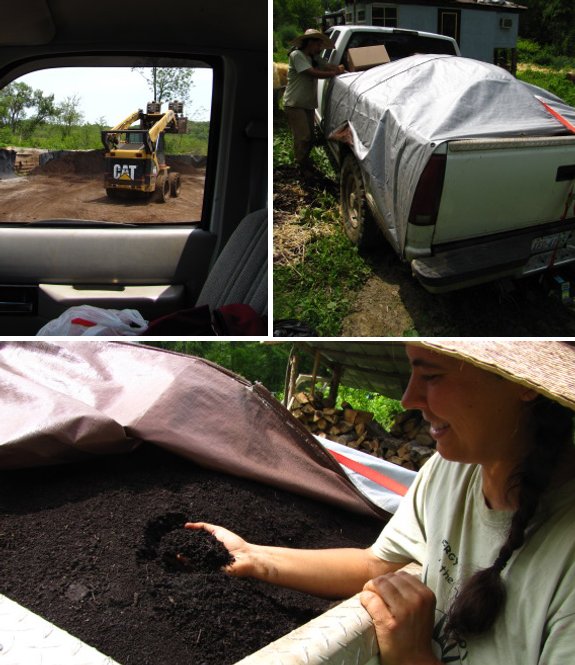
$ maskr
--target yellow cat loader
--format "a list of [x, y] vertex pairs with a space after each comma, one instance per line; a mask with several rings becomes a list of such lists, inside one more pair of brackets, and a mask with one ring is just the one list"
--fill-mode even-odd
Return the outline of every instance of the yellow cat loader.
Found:
[[178, 197], [181, 188], [180, 175], [171, 171], [165, 160], [164, 133], [185, 133], [187, 129], [187, 118], [181, 116], [183, 106], [181, 102], [171, 102], [167, 112], [161, 113], [161, 104], [157, 102], [149, 102], [145, 114], [141, 109], [133, 113], [111, 129], [102, 131], [101, 137], [105, 148], [105, 187], [108, 197], [114, 199], [123, 197], [142, 196], [158, 202], [165, 202], [169, 196]]

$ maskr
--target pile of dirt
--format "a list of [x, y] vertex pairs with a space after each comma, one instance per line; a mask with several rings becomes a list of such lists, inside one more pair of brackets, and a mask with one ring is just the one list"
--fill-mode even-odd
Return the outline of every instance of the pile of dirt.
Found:
[[0, 149], [0, 178], [14, 175], [14, 167], [16, 155], [16, 151], [9, 149]]
[[381, 523], [266, 486], [200, 468], [155, 446], [144, 446], [130, 455], [94, 459], [87, 463], [32, 470], [1, 472], [0, 591], [125, 665], [206, 664], [230, 665], [325, 611], [331, 602], [251, 580], [229, 577], [219, 569], [229, 561], [228, 553], [206, 533], [182, 529], [186, 520], [219, 523], [255, 543], [311, 548], [369, 546], [382, 528]]
[[[72, 174], [99, 175], [104, 173], [104, 149], [96, 150], [73, 150], [43, 151], [39, 157], [39, 165], [31, 171], [32, 175], [40, 174], [55, 175]], [[188, 155], [166, 156], [166, 163], [175, 171], [185, 174], [195, 174], [204, 167], [207, 159]]]
[[102, 148], [101, 150], [84, 150], [70, 151], [66, 150], [56, 151], [47, 151], [40, 156], [40, 165], [31, 171], [32, 175], [39, 174], [49, 174], [59, 175], [76, 173], [90, 175], [99, 174], [103, 174], [104, 170], [104, 152]]
[[204, 169], [206, 165], [206, 157], [200, 157], [192, 155], [166, 155], [166, 164], [174, 171], [184, 174], [193, 174], [197, 173], [199, 169]]

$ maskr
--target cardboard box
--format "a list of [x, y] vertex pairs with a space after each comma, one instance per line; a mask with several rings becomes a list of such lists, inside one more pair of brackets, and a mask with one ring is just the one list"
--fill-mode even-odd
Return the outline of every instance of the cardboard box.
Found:
[[348, 49], [347, 54], [348, 66], [348, 70], [353, 72], [366, 70], [378, 65], [384, 64], [390, 62], [390, 58], [384, 45], [378, 45], [376, 46], [370, 46]]

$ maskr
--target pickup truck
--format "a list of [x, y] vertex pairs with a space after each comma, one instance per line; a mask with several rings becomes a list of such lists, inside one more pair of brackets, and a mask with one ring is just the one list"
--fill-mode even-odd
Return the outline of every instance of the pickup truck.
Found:
[[[575, 262], [575, 110], [544, 90], [523, 83], [495, 65], [443, 53], [414, 54], [394, 61], [391, 44], [387, 60], [370, 69], [341, 75], [323, 87], [318, 119], [332, 162], [339, 171], [342, 220], [348, 237], [360, 247], [373, 247], [383, 236], [402, 260], [410, 263], [413, 274], [429, 292], [445, 292], [506, 277], [519, 278]], [[353, 41], [355, 28], [346, 25], [346, 41], [337, 36], [334, 50], [327, 54], [331, 62], [341, 61]]]

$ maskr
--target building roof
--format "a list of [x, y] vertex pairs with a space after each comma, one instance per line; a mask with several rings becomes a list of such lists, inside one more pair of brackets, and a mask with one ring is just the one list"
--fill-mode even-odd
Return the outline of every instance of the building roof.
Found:
[[[400, 5], [414, 5], [427, 6], [448, 7], [450, 6], [501, 11], [501, 10], [515, 12], [526, 10], [529, 7], [506, 0], [414, 0], [396, 0], [395, 4]], [[356, 3], [352, 0], [347, 0], [345, 4], [352, 5]], [[372, 3], [380, 0], [363, 0], [367, 3]]]
[[410, 375], [410, 366], [402, 342], [396, 341], [386, 342], [368, 341], [364, 342], [356, 341], [351, 342], [339, 341], [293, 341], [294, 346], [304, 353], [314, 356], [318, 352], [321, 357], [321, 366], [340, 373], [340, 384], [378, 393], [394, 399], [400, 399], [406, 388]]

